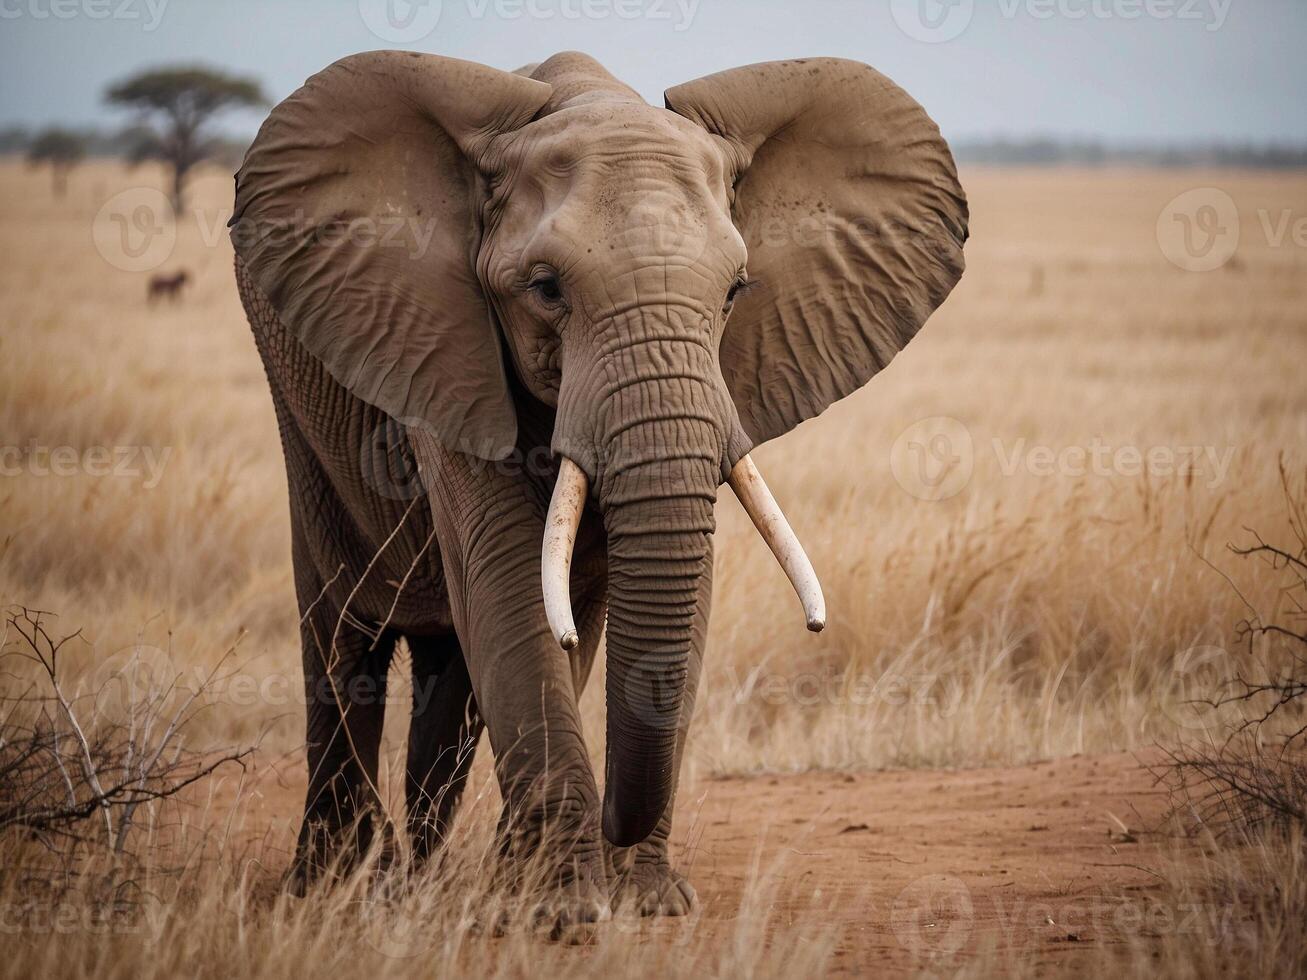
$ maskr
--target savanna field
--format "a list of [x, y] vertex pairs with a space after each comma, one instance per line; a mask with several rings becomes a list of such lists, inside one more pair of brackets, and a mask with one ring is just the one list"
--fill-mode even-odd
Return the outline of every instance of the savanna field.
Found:
[[[1294, 538], [1289, 519], [1307, 468], [1307, 176], [1292, 173], [963, 169], [973, 217], [964, 281], [907, 350], [872, 385], [754, 455], [821, 575], [830, 612], [826, 633], [805, 633], [791, 588], [731, 495], [719, 501], [714, 607], [706, 669], [678, 800], [677, 859], [699, 890], [700, 908], [686, 921], [618, 917], [587, 947], [550, 944], [520, 928], [500, 937], [484, 926], [501, 900], [484, 872], [499, 801], [484, 743], [448, 860], [406, 889], [359, 879], [333, 891], [294, 900], [279, 890], [302, 810], [303, 712], [284, 470], [271, 401], [232, 279], [229, 174], [203, 169], [154, 271], [190, 273], [179, 301], [146, 302], [147, 272], [129, 270], [113, 236], [145, 234], [96, 214], [118, 192], [164, 185], [162, 173], [96, 161], [73, 170], [66, 198], [53, 197], [48, 172], [0, 162], [0, 447], [0, 605], [44, 611], [52, 634], [82, 633], [62, 650], [59, 673], [69, 692], [119, 691], [83, 702], [88, 725], [114, 722], [138, 684], [208, 683], [183, 744], [195, 753], [255, 750], [138, 818], [132, 872], [111, 880], [92, 847], [77, 858], [91, 871], [50, 883], [50, 842], [10, 835], [0, 840], [4, 976], [333, 975], [705, 974], [796, 977], [865, 967], [1021, 975], [1109, 966], [1133, 974], [1209, 975], [1238, 965], [1262, 973], [1301, 963], [1307, 879], [1300, 848], [1236, 842], [1199, 826], [1153, 777], [1178, 745], [1212, 743], [1250, 707], [1194, 704], [1253, 667], [1235, 633], [1240, 621], [1292, 612], [1281, 575], [1227, 545]], [[1176, 266], [1171, 201], [1192, 188], [1220, 188], [1237, 205], [1239, 248], [1222, 267], [1200, 273]], [[401, 814], [408, 669], [402, 654], [393, 666], [383, 791]], [[602, 760], [603, 684], [593, 677], [584, 698], [587, 739]], [[32, 679], [29, 662], [10, 659], [0, 675], [7, 713]]]

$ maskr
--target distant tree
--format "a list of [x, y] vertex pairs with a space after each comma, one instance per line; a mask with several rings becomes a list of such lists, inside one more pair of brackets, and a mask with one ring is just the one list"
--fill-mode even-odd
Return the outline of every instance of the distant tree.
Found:
[[27, 159], [31, 165], [49, 164], [52, 172], [53, 191], [56, 198], [62, 198], [66, 191], [68, 173], [86, 155], [85, 139], [77, 133], [52, 127], [39, 134], [28, 146]]
[[0, 130], [0, 153], [25, 152], [31, 141], [31, 135], [24, 126], [7, 126]]
[[159, 159], [171, 167], [173, 176], [171, 197], [174, 211], [179, 214], [183, 206], [185, 180], [192, 167], [218, 150], [222, 144], [204, 131], [212, 118], [225, 110], [266, 105], [267, 101], [257, 81], [199, 67], [180, 67], [150, 70], [127, 79], [111, 87], [105, 95], [109, 103], [135, 109], [139, 117], [135, 143], [130, 154], [131, 160]]

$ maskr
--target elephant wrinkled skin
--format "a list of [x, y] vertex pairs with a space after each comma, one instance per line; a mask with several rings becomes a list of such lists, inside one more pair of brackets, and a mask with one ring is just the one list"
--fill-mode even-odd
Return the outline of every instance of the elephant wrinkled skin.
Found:
[[[825, 616], [806, 560], [745, 454], [867, 383], [908, 342], [961, 277], [968, 211], [948, 148], [920, 106], [869, 66], [829, 58], [774, 62], [725, 71], [667, 90], [665, 107], [650, 106], [590, 58], [569, 52], [515, 73], [413, 52], [370, 52], [332, 64], [273, 110], [238, 171], [232, 232], [239, 289], [267, 372], [286, 456], [306, 688], [309, 786], [292, 880], [299, 887], [390, 838], [375, 789], [387, 670], [398, 637], [409, 642], [415, 691], [407, 763], [407, 827], [419, 860], [439, 848], [451, 820], [482, 728], [487, 729], [504, 798], [504, 868], [543, 853], [555, 872], [558, 921], [598, 918], [616, 897], [648, 913], [685, 914], [694, 893], [667, 858], [674, 790], [697, 685], [709, 613], [715, 497], [727, 476], [801, 591], [814, 630]], [[607, 750], [602, 799], [586, 753], [577, 704], [607, 622]], [[546, 515], [563, 460], [580, 523], [551, 536], [572, 554], [542, 552]]]

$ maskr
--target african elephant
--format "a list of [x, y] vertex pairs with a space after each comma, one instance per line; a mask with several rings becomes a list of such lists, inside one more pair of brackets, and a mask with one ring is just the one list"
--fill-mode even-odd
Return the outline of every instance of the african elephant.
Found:
[[[292, 879], [300, 885], [381, 837], [376, 782], [387, 667], [398, 637], [408, 640], [416, 691], [407, 755], [407, 828], [419, 859], [432, 854], [446, 835], [482, 727], [487, 728], [505, 804], [500, 830], [505, 864], [547, 852], [560, 919], [588, 920], [627, 900], [646, 913], [685, 914], [694, 894], [667, 856], [674, 790], [699, 676], [709, 612], [715, 496], [729, 482], [798, 589], [810, 629], [825, 621], [821, 593], [806, 557], [747, 454], [867, 383], [914, 335], [961, 277], [969, 213], [951, 156], [935, 125], [912, 99], [872, 68], [846, 60], [810, 59], [750, 65], [672, 87], [654, 108], [589, 57], [569, 52], [513, 73], [428, 54], [380, 51], [348, 57], [323, 70], [270, 113], [238, 172], [232, 231], [239, 289], [271, 387], [286, 461], [308, 709], [309, 786]], [[607, 745], [602, 804], [584, 743], [577, 704], [607, 621]], [[396, 474], [421, 477], [413, 492]]]

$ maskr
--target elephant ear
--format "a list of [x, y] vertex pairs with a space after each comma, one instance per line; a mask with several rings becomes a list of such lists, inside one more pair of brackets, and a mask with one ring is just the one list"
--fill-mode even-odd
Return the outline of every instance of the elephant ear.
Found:
[[963, 272], [969, 210], [950, 151], [926, 112], [894, 83], [865, 64], [837, 59], [808, 59], [759, 64], [710, 75], [666, 91], [666, 106], [720, 138], [735, 174], [732, 215], [748, 249], [748, 273], [758, 284], [738, 298], [721, 343], [721, 366], [746, 431], [756, 443], [776, 437], [861, 387], [903, 348], [956, 284]]
[[496, 332], [474, 268], [482, 194], [479, 167], [494, 136], [527, 123], [551, 94], [548, 84], [467, 62], [417, 53], [380, 51], [345, 58], [320, 72], [270, 113], [236, 176], [236, 196], [231, 235], [237, 253], [260, 288], [306, 348], [352, 393], [405, 423], [427, 425], [444, 444], [487, 458], [501, 458], [514, 444], [517, 427]]

